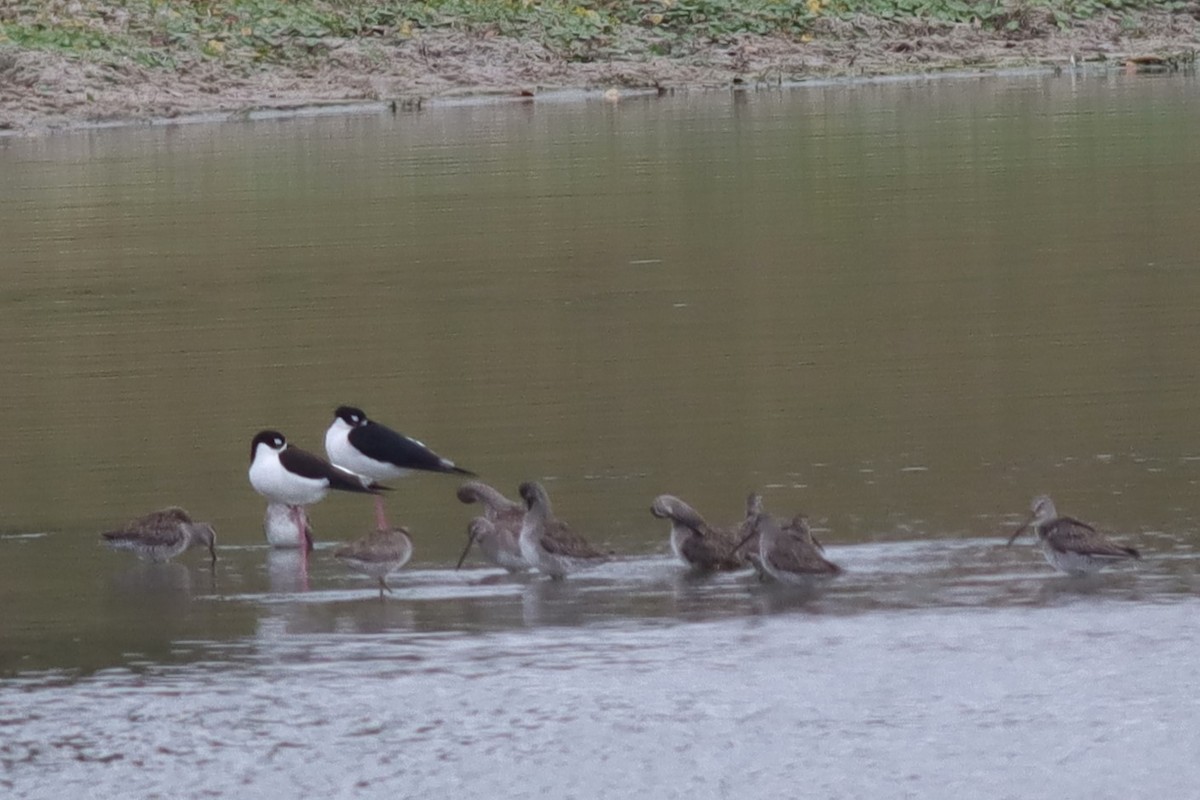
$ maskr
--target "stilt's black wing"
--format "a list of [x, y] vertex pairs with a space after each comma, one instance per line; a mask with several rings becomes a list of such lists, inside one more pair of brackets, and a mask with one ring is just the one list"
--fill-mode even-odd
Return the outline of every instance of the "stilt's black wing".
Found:
[[279, 454], [281, 464], [288, 470], [303, 477], [316, 480], [323, 479], [327, 480], [330, 488], [345, 491], [376, 494], [381, 490], [389, 488], [370, 481], [349, 471], [333, 465], [321, 458], [298, 448], [289, 446]]
[[379, 423], [370, 422], [352, 429], [348, 434], [349, 443], [366, 456], [377, 461], [391, 464], [402, 469], [411, 469], [474, 476], [473, 472], [457, 467], [453, 462], [440, 456], [419, 441], [403, 435]]

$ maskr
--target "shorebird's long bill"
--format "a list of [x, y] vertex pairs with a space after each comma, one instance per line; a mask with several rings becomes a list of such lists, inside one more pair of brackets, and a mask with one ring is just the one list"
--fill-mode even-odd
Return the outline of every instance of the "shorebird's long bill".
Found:
[[474, 529], [472, 529], [468, 537], [468, 541], [456, 565], [456, 570], [460, 569], [474, 543], [476, 535]]
[[1028, 530], [1036, 517], [1032, 515], [1028, 520], [1013, 533], [1008, 540], [1006, 546], [1010, 546], [1021, 534]]

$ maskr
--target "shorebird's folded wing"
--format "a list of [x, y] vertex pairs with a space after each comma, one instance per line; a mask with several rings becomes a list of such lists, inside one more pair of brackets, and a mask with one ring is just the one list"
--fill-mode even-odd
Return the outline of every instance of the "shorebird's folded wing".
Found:
[[1047, 527], [1046, 540], [1052, 549], [1060, 553], [1072, 553], [1099, 558], [1140, 558], [1140, 554], [1136, 549], [1118, 545], [1086, 523], [1070, 517], [1061, 517], [1051, 522]]

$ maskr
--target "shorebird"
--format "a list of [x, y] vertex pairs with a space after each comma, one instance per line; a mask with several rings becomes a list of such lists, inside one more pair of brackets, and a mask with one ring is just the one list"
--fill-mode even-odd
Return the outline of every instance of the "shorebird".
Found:
[[739, 544], [736, 532], [730, 530], [710, 527], [696, 510], [675, 496], [669, 495], [659, 495], [653, 502], [650, 509], [653, 516], [671, 521], [670, 544], [673, 554], [686, 565], [699, 571], [736, 570], [745, 566], [745, 559], [733, 549]]
[[739, 549], [756, 536], [758, 536], [759, 560], [765, 573], [779, 582], [807, 585], [817, 578], [836, 576], [842, 572], [841, 568], [823, 557], [803, 517], [797, 516], [786, 531], [770, 514], [760, 513], [753, 518], [749, 531], [738, 545]]
[[468, 541], [456, 568], [460, 568], [473, 544], [477, 541], [487, 560], [511, 572], [525, 571], [531, 567], [521, 556], [519, 541], [520, 532], [525, 514], [525, 506], [509, 499], [493, 487], [478, 481], [468, 481], [459, 488], [457, 496], [460, 501], [467, 504], [479, 502], [483, 507], [483, 514], [468, 525]]
[[251, 448], [251, 462], [248, 473], [250, 482], [254, 489], [272, 502], [292, 507], [297, 525], [306, 537], [312, 538], [303, 507], [321, 501], [331, 489], [360, 493], [376, 494], [389, 488], [376, 483], [370, 479], [333, 465], [321, 458], [299, 448], [290, 446], [282, 434], [272, 430], [263, 430], [253, 438]]
[[313, 548], [312, 530], [305, 507], [287, 505], [282, 503], [270, 502], [267, 506], [263, 522], [264, 535], [271, 547], [280, 549], [303, 548], [305, 552], [311, 552]]
[[594, 548], [581, 536], [572, 532], [567, 525], [554, 516], [547, 493], [538, 482], [525, 482], [520, 485], [518, 492], [527, 505], [521, 528], [519, 540], [521, 554], [526, 562], [555, 580], [562, 580], [569, 572], [598, 563], [607, 558], [606, 554]]
[[1012, 534], [1007, 543], [1010, 547], [1015, 539], [1028, 529], [1033, 528], [1040, 540], [1045, 559], [1059, 571], [1076, 576], [1092, 573], [1110, 564], [1125, 560], [1142, 558], [1139, 551], [1133, 548], [1118, 545], [1089, 525], [1074, 518], [1058, 516], [1054, 503], [1048, 495], [1039, 495], [1030, 503], [1031, 517]]
[[215, 543], [215, 532], [210, 524], [193, 522], [189, 514], [180, 507], [168, 507], [133, 520], [119, 530], [101, 533], [107, 545], [114, 549], [131, 550], [144, 560], [161, 563], [169, 560], [191, 548], [204, 546], [209, 549], [212, 563], [216, 562]]
[[456, 565], [456, 569], [460, 569], [473, 545], [477, 544], [487, 560], [511, 573], [527, 571], [531, 567], [521, 555], [519, 543], [519, 528], [502, 527], [482, 516], [473, 519], [468, 525], [468, 541]]
[[382, 600], [385, 592], [392, 592], [385, 579], [388, 574], [403, 567], [411, 558], [413, 551], [413, 544], [408, 530], [401, 526], [388, 529], [378, 529], [355, 541], [342, 546], [334, 552], [334, 556], [343, 562], [350, 569], [378, 580], [380, 587], [380, 597]]
[[[750, 536], [745, 546], [747, 560], [751, 563], [760, 579], [764, 578], [767, 574], [760, 561], [757, 533], [753, 531], [755, 517], [764, 511], [762, 496], [757, 493], [750, 493], [747, 498], [745, 518], [739, 527], [738, 538]], [[825, 549], [820, 540], [809, 530], [806, 519], [803, 514], [799, 514], [788, 520], [776, 518], [776, 522], [784, 532], [795, 532], [802, 536], [808, 537], [820, 552], [824, 553]]]
[[[400, 478], [415, 470], [474, 476], [473, 472], [456, 466], [453, 461], [440, 456], [418, 440], [408, 437], [369, 419], [361, 409], [350, 406], [340, 406], [335, 411], [333, 420], [325, 435], [325, 449], [332, 463], [376, 481]], [[388, 527], [381, 496], [376, 496], [377, 525], [382, 530]]]

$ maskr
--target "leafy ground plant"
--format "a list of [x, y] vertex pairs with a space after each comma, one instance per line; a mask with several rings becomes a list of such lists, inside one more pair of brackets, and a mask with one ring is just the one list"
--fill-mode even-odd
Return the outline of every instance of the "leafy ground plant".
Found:
[[910, 18], [972, 23], [999, 31], [1018, 31], [1033, 15], [1064, 27], [1099, 14], [1128, 13], [1150, 7], [1187, 7], [1187, 0], [842, 0], [72, 0], [18, 0], [0, 6], [0, 46], [6, 41], [21, 47], [90, 54], [101, 59], [131, 59], [146, 66], [171, 67], [193, 59], [210, 59], [248, 68], [257, 63], [303, 63], [316, 60], [340, 42], [350, 39], [395, 42], [411, 38], [423, 29], [449, 28], [482, 35], [503, 35], [535, 41], [565, 58], [587, 60], [629, 50], [634, 39], [657, 40], [671, 53], [744, 35], [773, 36], [804, 40], [820, 16], [851, 18], [864, 15], [887, 20]]

